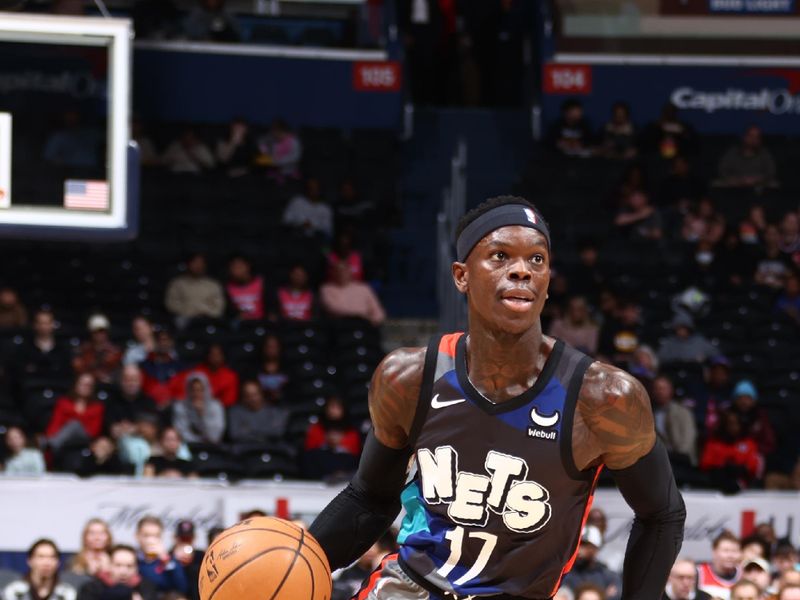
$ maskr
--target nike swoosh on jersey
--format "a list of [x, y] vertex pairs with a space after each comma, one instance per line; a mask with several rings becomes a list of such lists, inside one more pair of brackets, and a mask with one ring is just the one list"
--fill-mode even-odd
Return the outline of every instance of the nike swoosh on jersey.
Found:
[[541, 427], [551, 427], [557, 424], [560, 418], [560, 414], [557, 410], [554, 414], [548, 416], [540, 415], [535, 407], [531, 409], [530, 416], [533, 423]]
[[443, 408], [449, 406], [461, 403], [467, 400], [463, 398], [444, 401], [438, 401], [439, 395], [440, 394], [436, 394], [431, 401], [431, 407], [435, 409]]

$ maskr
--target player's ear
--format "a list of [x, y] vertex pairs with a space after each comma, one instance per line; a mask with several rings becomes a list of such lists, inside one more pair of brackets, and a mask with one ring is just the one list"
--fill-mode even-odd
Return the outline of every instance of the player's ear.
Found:
[[452, 267], [452, 272], [454, 283], [458, 291], [465, 294], [468, 289], [468, 273], [466, 263], [457, 262], [453, 262]]

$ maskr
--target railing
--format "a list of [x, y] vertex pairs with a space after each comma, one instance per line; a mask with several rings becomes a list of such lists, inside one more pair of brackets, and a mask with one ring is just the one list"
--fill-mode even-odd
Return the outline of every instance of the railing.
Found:
[[466, 304], [462, 295], [453, 285], [451, 267], [454, 257], [455, 232], [458, 221], [465, 212], [467, 191], [466, 173], [468, 146], [462, 137], [457, 144], [456, 150], [451, 160], [451, 175], [449, 187], [444, 190], [441, 210], [437, 217], [437, 267], [438, 279], [437, 295], [439, 306], [439, 326], [441, 331], [451, 331], [464, 329], [467, 325]]

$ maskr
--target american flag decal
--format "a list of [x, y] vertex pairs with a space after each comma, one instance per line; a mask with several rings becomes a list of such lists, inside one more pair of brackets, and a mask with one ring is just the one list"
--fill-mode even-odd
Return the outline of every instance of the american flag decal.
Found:
[[105, 211], [109, 209], [109, 190], [107, 181], [85, 180], [68, 180], [65, 182], [64, 203], [64, 207], [68, 209]]

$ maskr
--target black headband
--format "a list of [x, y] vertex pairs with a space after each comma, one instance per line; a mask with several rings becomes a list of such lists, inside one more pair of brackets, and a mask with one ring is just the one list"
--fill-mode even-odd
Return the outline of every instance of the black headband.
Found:
[[484, 236], [501, 227], [514, 225], [527, 227], [537, 230], [546, 238], [548, 250], [550, 246], [550, 234], [546, 223], [539, 213], [528, 206], [517, 204], [509, 204], [496, 207], [481, 215], [468, 225], [461, 233], [456, 242], [457, 261], [465, 262], [469, 254], [475, 246]]

